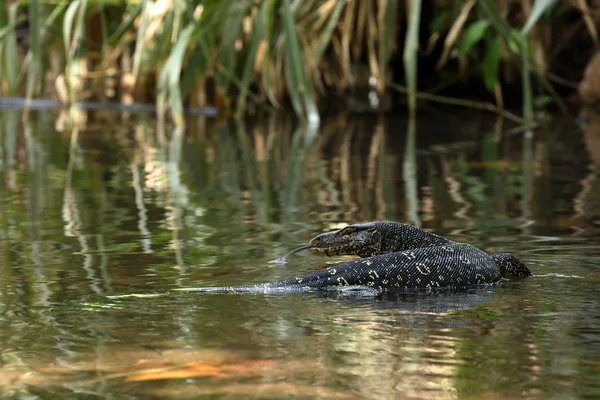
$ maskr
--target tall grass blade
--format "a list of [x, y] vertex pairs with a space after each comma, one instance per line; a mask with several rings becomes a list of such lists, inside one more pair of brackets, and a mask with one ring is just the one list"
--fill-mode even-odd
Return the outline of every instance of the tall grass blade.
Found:
[[6, 0], [0, 0], [0, 22], [1, 26], [7, 26], [9, 23], [7, 4]]
[[535, 0], [531, 13], [525, 25], [521, 30], [522, 66], [523, 103], [523, 110], [525, 121], [525, 126], [526, 132], [531, 132], [533, 125], [533, 100], [530, 75], [531, 71], [531, 67], [530, 50], [528, 38], [528, 34], [538, 21], [542, 15], [554, 5], [555, 0]]
[[[504, 39], [510, 48], [521, 56], [522, 81], [523, 99], [523, 113], [526, 132], [530, 132], [533, 126], [533, 106], [531, 82], [530, 78], [531, 68], [529, 45], [526, 34], [543, 13], [542, 6], [538, 4], [535, 5], [538, 11], [532, 13], [526, 25], [521, 32], [521, 34], [514, 34], [505, 19], [501, 18], [501, 15], [497, 8], [496, 4], [491, 0], [480, 0], [479, 5], [497, 31]], [[536, 4], [544, 2], [536, 0]]]
[[418, 38], [421, 10], [421, 0], [409, 0], [410, 10], [408, 25], [408, 29], [406, 37], [403, 58], [404, 65], [408, 90], [409, 106], [409, 111], [411, 115], [415, 115], [416, 111], [417, 68], [417, 53], [419, 36]]
[[84, 38], [85, 18], [87, 8], [88, 0], [81, 0], [81, 6], [80, 6], [76, 22], [75, 30], [74, 43], [75, 47], [74, 50], [76, 51], [80, 50], [77, 47], [82, 41], [83, 36]]
[[208, 46], [205, 42], [205, 38], [203, 35], [197, 38], [197, 47], [192, 53], [186, 63], [186, 67], [182, 73], [181, 80], [182, 96], [186, 97], [193, 88], [196, 81], [204, 78], [206, 69], [208, 62]]
[[4, 41], [5, 38], [9, 36], [9, 34], [14, 33], [14, 30], [18, 24], [24, 21], [26, 19], [22, 18], [9, 22], [6, 18], [6, 22], [2, 22], [2, 20], [0, 17], [0, 26], [4, 26], [0, 31], [0, 42]]
[[303, 116], [304, 112], [300, 98], [303, 88], [301, 88], [298, 75], [300, 66], [296, 61], [300, 59], [298, 48], [293, 46], [298, 43], [296, 42], [295, 27], [290, 8], [289, 1], [283, 1], [282, 6], [284, 32], [286, 43], [285, 47], [286, 53], [286, 75], [288, 83], [288, 89], [291, 102], [296, 114]]
[[29, 18], [30, 50], [29, 48], [30, 63], [27, 70], [26, 97], [24, 111], [26, 116], [29, 108], [29, 104], [32, 98], [34, 89], [41, 70], [42, 61], [41, 56], [41, 35], [43, 31], [43, 23], [41, 15], [41, 6], [38, 0], [31, 0], [29, 6]]
[[135, 51], [133, 57], [133, 67], [132, 74], [134, 79], [138, 78], [142, 56], [146, 46], [144, 45], [145, 39], [146, 30], [147, 30], [149, 10], [147, 6], [147, 0], [142, 0], [140, 5], [141, 7], [141, 13], [140, 24], [138, 28], [135, 46]]
[[[19, 58], [17, 48], [16, 32], [13, 28], [6, 32], [6, 36], [0, 43], [0, 75], [0, 87], [5, 83], [8, 90], [8, 95], [17, 95], [20, 85], [18, 74], [18, 66]], [[17, 2], [8, 7], [8, 13], [3, 13], [7, 6], [4, 0], [0, 0], [0, 17], [7, 22], [6, 27], [12, 26], [15, 27], [19, 22], [17, 15]]]
[[312, 85], [308, 78], [305, 68], [306, 64], [303, 59], [302, 46], [298, 37], [291, 6], [290, 0], [284, 0], [281, 5], [281, 11], [283, 18], [285, 40], [286, 60], [286, 65], [289, 93], [295, 110], [298, 115], [306, 117], [311, 124], [318, 125], [320, 121], [319, 115], [314, 100]]
[[515, 43], [514, 36], [511, 31], [511, 27], [506, 20], [502, 15], [499, 10], [495, 1], [491, 0], [479, 0], [478, 5], [487, 18], [494, 27], [497, 33], [501, 35], [506, 43], [514, 47]]
[[113, 46], [120, 42], [123, 38], [126, 33], [131, 30], [135, 20], [137, 19], [142, 11], [142, 3], [138, 3], [134, 6], [128, 8], [129, 12], [123, 21], [119, 25], [115, 31], [109, 36], [106, 44], [109, 46]]
[[490, 24], [489, 20], [480, 20], [473, 23], [467, 27], [463, 34], [461, 39], [457, 45], [457, 51], [462, 55], [467, 55], [471, 50], [473, 46], [482, 40]]
[[523, 110], [525, 122], [525, 128], [526, 132], [531, 132], [533, 125], [533, 100], [530, 73], [532, 69], [531, 64], [530, 46], [528, 39], [528, 34], [544, 13], [548, 11], [554, 4], [556, 0], [535, 0], [531, 13], [525, 25], [521, 31], [521, 47], [522, 69], [523, 101]]
[[312, 53], [313, 58], [315, 63], [319, 62], [324, 52], [327, 47], [331, 42], [331, 38], [334, 30], [337, 25], [341, 15], [345, 2], [343, 1], [336, 1], [334, 8], [329, 17], [326, 25], [319, 37], [315, 40], [315, 44]]
[[549, 10], [554, 4], [557, 0], [535, 0], [534, 4], [528, 19], [521, 31], [522, 35], [526, 36], [533, 27], [544, 13]]
[[[186, 2], [180, 0], [173, 2], [172, 12], [173, 16], [173, 24], [171, 32], [171, 38], [172, 42], [175, 42], [176, 38], [180, 31], [181, 20], [181, 16], [182, 12], [185, 7]], [[175, 129], [179, 130], [180, 128]]]
[[394, 37], [395, 18], [397, 10], [397, 0], [385, 0], [386, 5], [383, 23], [383, 25], [380, 29], [379, 46], [380, 44], [379, 53], [380, 82], [378, 82], [378, 87], [380, 90], [380, 94], [385, 88], [385, 83], [387, 80], [387, 68], [391, 53], [391, 48], [390, 39]]
[[245, 108], [248, 92], [259, 45], [264, 33], [264, 21], [267, 10], [266, 2], [262, 4], [260, 12], [256, 20], [253, 25], [251, 38], [246, 50], [246, 56], [239, 89], [236, 113], [239, 117]]
[[487, 43], [485, 54], [482, 63], [482, 69], [485, 87], [491, 92], [494, 93], [495, 86], [498, 81], [498, 75], [501, 59], [501, 53], [500, 38], [497, 38]]
[[[466, 22], [470, 15], [476, 0], [469, 0], [463, 4], [459, 14], [456, 17], [444, 41], [444, 50], [437, 64], [437, 69], [441, 68], [446, 62], [451, 50], [455, 47], [454, 45], [461, 33]], [[433, 34], [432, 38], [439, 37], [443, 19], [438, 19], [433, 22], [432, 26]], [[470, 37], [469, 32], [469, 28], [462, 36], [462, 42], [466, 38]], [[434, 39], [433, 43], [430, 38], [429, 49], [437, 39]], [[456, 1], [454, 5], [458, 5]], [[446, 13], [442, 13], [443, 16]], [[477, 22], [470, 25], [476, 24]]]
[[154, 48], [150, 60], [153, 64], [158, 64], [163, 61], [168, 54], [173, 42], [172, 39], [174, 24], [174, 12], [168, 12], [165, 17], [163, 21], [162, 28], [162, 33], [156, 37], [154, 44]]
[[279, 103], [275, 94], [271, 80], [270, 66], [274, 64], [271, 62], [273, 50], [275, 47], [276, 42], [275, 23], [277, 12], [276, 4], [277, 0], [264, 0], [265, 7], [265, 26], [264, 41], [265, 51], [264, 60], [262, 64], [265, 71], [262, 75], [262, 86], [271, 104], [278, 108]]
[[168, 79], [169, 97], [171, 108], [172, 117], [177, 126], [183, 125], [184, 121], [183, 112], [183, 107], [180, 86], [180, 76], [185, 55], [188, 44], [196, 28], [195, 24], [190, 24], [183, 29], [172, 51], [168, 61], [164, 67], [166, 70], [166, 78]]
[[[65, 69], [65, 76], [68, 83], [70, 105], [75, 105], [79, 94], [82, 88], [81, 66], [79, 62], [80, 56], [80, 46], [83, 35], [85, 24], [85, 16], [87, 8], [87, 0], [76, 0], [70, 4], [65, 13], [63, 24], [63, 37], [65, 48], [65, 58], [66, 62]], [[74, 107], [72, 111], [77, 111]]]
[[[44, 18], [44, 27], [43, 34], [46, 35], [54, 26], [54, 25], [59, 18], [66, 10], [70, 3], [65, 2], [57, 5], [53, 8], [47, 18]], [[46, 40], [43, 36], [41, 40]]]
[[245, 14], [246, 7], [243, 1], [236, 0], [220, 0], [219, 4], [221, 5], [222, 9], [227, 11], [220, 14], [224, 19], [220, 31], [219, 61], [222, 69], [217, 73], [215, 77], [218, 87], [224, 88], [230, 85], [231, 81], [229, 77], [235, 75], [238, 51], [236, 49], [236, 42], [239, 40], [242, 27], [242, 21]]
[[531, 132], [533, 125], [533, 100], [530, 75], [531, 71], [531, 65], [529, 47], [529, 43], [525, 37], [523, 37], [521, 45], [522, 51], [521, 55], [522, 65], [522, 75], [523, 97], [523, 113], [525, 121], [525, 128], [526, 132]]
[[81, 2], [78, 0], [74, 0], [76, 1], [71, 2], [65, 14], [63, 21], [63, 37], [64, 47], [68, 64], [72, 56], [73, 49], [72, 48], [73, 39], [72, 35], [76, 14]]

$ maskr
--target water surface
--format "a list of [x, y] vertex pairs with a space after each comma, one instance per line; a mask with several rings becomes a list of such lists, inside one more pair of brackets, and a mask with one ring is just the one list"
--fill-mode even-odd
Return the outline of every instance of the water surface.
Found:
[[[0, 121], [0, 389], [6, 398], [196, 398], [200, 397], [366, 399], [599, 398], [600, 392], [600, 132], [593, 120], [584, 131], [569, 120], [554, 120], [529, 139], [479, 115], [427, 115], [411, 125], [403, 118], [343, 117], [327, 120], [318, 131], [304, 129], [285, 119], [237, 124], [203, 117], [191, 118], [185, 131], [161, 128], [149, 116], [92, 110], [82, 128], [73, 130], [55, 112], [38, 112], [25, 124], [17, 112], [2, 111]], [[511, 251], [524, 260], [536, 277], [453, 293], [371, 298], [310, 294], [288, 295], [193, 293], [175, 289], [255, 283], [288, 278], [348, 259], [344, 257], [326, 258], [310, 253], [294, 254], [285, 266], [268, 263], [338, 223], [388, 219], [414, 223], [458, 241], [467, 241], [490, 251]]]

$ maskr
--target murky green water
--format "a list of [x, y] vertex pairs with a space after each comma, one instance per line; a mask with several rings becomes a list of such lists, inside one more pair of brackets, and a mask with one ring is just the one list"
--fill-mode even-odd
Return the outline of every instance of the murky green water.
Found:
[[[493, 122], [469, 113], [454, 117], [426, 116], [411, 128], [404, 119], [344, 118], [327, 121], [319, 132], [303, 131], [285, 119], [240, 125], [199, 118], [191, 120], [186, 132], [160, 131], [148, 116], [97, 112], [89, 114], [86, 126], [77, 131], [64, 126], [54, 113], [35, 113], [30, 123], [23, 124], [18, 113], [0, 111], [0, 390], [4, 398], [241, 398], [460, 399], [507, 398], [600, 398], [600, 124], [591, 123], [585, 133], [571, 121], [554, 121], [528, 141], [520, 134], [496, 136]], [[524, 260], [536, 277], [455, 294], [409, 295], [394, 299], [356, 299], [314, 295], [208, 294], [175, 291], [180, 288], [263, 282], [291, 277], [344, 259], [326, 259], [310, 253], [295, 255], [287, 266], [267, 263], [336, 223], [388, 219], [415, 223], [459, 241], [467, 241], [491, 251], [512, 251]]]

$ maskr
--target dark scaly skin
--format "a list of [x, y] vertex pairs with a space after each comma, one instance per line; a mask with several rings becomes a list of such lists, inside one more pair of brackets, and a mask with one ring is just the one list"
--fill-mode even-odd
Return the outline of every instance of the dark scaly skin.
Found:
[[[456, 288], [498, 282], [502, 277], [502, 271], [521, 272], [528, 271], [520, 261], [508, 253], [499, 253], [491, 256], [469, 244], [457, 243], [414, 226], [400, 223], [386, 221], [352, 225], [340, 230], [319, 235], [311, 241], [312, 248], [319, 252], [330, 254], [349, 254], [358, 255], [364, 258], [333, 266], [290, 280], [253, 285], [226, 287], [202, 288], [201, 291], [260, 292], [269, 293], [352, 288], [371, 291], [378, 293], [387, 289], [412, 290], [451, 287]], [[511, 265], [508, 269], [504, 265]]]
[[[342, 229], [321, 234], [312, 239], [310, 243], [313, 250], [330, 255], [357, 255], [361, 257], [366, 257], [395, 252], [421, 247], [435, 247], [457, 243], [448, 239], [426, 231], [414, 226], [402, 223], [389, 221], [378, 221], [366, 223], [350, 225]], [[531, 276], [531, 273], [524, 263], [510, 253], [491, 253], [490, 256], [498, 266], [501, 276], [506, 278], [523, 277]]]
[[484, 252], [468, 244], [455, 243], [434, 248], [439, 251], [431, 252], [432, 248], [421, 248], [373, 256], [336, 265], [290, 280], [254, 285], [219, 288], [204, 288], [209, 291], [257, 292], [288, 292], [312, 290], [319, 290], [334, 286], [356, 286], [379, 291], [386, 289], [432, 289], [440, 287], [464, 287], [477, 284], [494, 283], [501, 279], [499, 270], [493, 259]]
[[531, 272], [525, 264], [519, 259], [511, 253], [491, 253], [490, 256], [496, 263], [499, 266], [500, 272], [503, 278], [520, 278], [532, 276]]
[[372, 222], [349, 225], [339, 230], [324, 233], [317, 236], [310, 241], [311, 249], [329, 255], [357, 255], [361, 257], [368, 257], [382, 254], [419, 248], [445, 245], [457, 243], [448, 239], [412, 225], [389, 221]]

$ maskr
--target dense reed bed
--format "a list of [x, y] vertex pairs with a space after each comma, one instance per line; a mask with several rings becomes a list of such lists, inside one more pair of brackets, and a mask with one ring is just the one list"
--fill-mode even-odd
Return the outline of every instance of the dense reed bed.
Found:
[[[547, 77], [557, 53], [564, 47], [567, 36], [592, 44], [598, 42], [594, 7], [584, 0], [558, 2], [551, 0], [480, 0], [423, 2], [419, 0], [216, 0], [194, 1], [172, 0], [76, 0], [72, 1], [0, 0], [0, 74], [2, 95], [30, 98], [52, 96], [71, 106], [80, 100], [109, 101], [124, 103], [155, 102], [161, 116], [169, 109], [176, 124], [184, 123], [183, 111], [186, 106], [201, 107], [214, 104], [222, 113], [240, 115], [262, 108], [290, 107], [301, 117], [316, 123], [323, 108], [331, 100], [365, 96], [371, 109], [382, 108], [389, 92], [401, 92], [411, 112], [416, 111], [419, 99], [453, 102], [434, 94], [442, 88], [465, 79], [482, 83], [492, 102], [484, 107], [500, 111], [504, 108], [504, 86], [517, 81], [522, 95], [522, 112], [526, 126], [531, 127], [535, 104], [561, 100], [555, 89], [558, 76], [551, 82]], [[421, 86], [423, 59], [435, 66], [426, 73], [437, 85]], [[462, 105], [481, 106], [464, 100]]]

